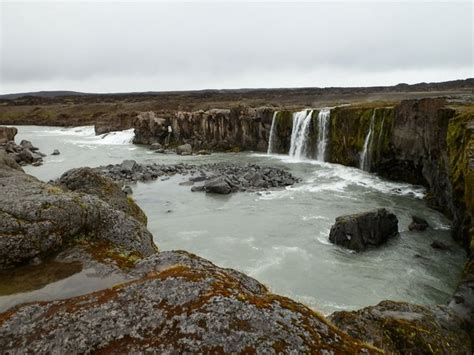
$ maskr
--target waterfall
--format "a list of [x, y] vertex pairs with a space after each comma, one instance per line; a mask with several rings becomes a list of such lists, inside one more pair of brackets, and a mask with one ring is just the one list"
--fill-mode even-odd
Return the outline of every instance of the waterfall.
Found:
[[274, 150], [274, 142], [275, 142], [277, 118], [278, 111], [275, 111], [273, 115], [271, 128], [270, 131], [269, 138], [269, 142], [267, 152], [267, 154], [271, 154]]
[[373, 139], [372, 137], [373, 135], [375, 120], [375, 115], [376, 109], [374, 109], [373, 114], [372, 114], [370, 123], [369, 130], [366, 136], [363, 148], [363, 150], [360, 157], [360, 169], [367, 171], [371, 170], [370, 169], [370, 163], [371, 147]]
[[317, 156], [317, 160], [325, 162], [326, 158], [326, 150], [328, 139], [328, 135], [330, 119], [330, 109], [320, 109], [318, 116], [318, 125]]
[[307, 149], [309, 138], [309, 132], [312, 114], [313, 110], [304, 110], [293, 114], [293, 126], [292, 130], [290, 147], [289, 156], [299, 159], [306, 158], [307, 156]]

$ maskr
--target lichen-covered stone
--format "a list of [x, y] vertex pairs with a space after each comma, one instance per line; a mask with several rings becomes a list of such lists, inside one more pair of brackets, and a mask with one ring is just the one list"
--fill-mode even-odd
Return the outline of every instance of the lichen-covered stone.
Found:
[[128, 214], [144, 224], [145, 226], [147, 223], [147, 218], [145, 214], [134, 201], [133, 198], [127, 196], [122, 190], [121, 186], [109, 178], [100, 173], [95, 169], [85, 167], [83, 168], [72, 169], [64, 173], [57, 182], [60, 186], [64, 187], [68, 190], [94, 195], [98, 197], [112, 206]]
[[6, 268], [52, 252], [59, 249], [74, 238], [85, 236], [95, 239], [108, 241], [127, 250], [139, 253], [144, 256], [150, 255], [157, 251], [151, 234], [142, 223], [93, 195], [74, 192], [66, 192], [56, 186], [44, 183], [31, 176], [2, 163], [9, 159], [4, 156], [0, 160], [0, 195], [2, 199], [0, 206], [0, 268]]
[[352, 336], [361, 340], [372, 344], [392, 354], [471, 354], [473, 349], [467, 328], [467, 324], [446, 306], [421, 306], [402, 302], [384, 301], [377, 305], [350, 312], [346, 311], [333, 313], [329, 318], [334, 324]]
[[60, 353], [85, 353], [97, 351], [119, 353], [149, 352], [154, 353], [291, 353], [380, 353], [379, 350], [353, 338], [331, 325], [320, 315], [306, 307], [287, 298], [271, 294], [257, 281], [234, 270], [219, 268], [208, 261], [184, 252], [162, 252], [140, 262], [135, 271], [140, 278], [102, 291], [66, 300], [36, 303], [19, 306], [0, 315], [0, 348], [5, 352]]

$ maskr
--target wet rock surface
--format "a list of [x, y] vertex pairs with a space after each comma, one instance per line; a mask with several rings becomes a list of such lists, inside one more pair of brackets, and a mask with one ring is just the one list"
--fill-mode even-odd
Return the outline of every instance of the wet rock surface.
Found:
[[0, 315], [0, 347], [5, 351], [17, 352], [28, 351], [36, 353], [59, 352], [85, 353], [93, 351], [113, 352], [117, 353], [144, 351], [159, 353], [190, 352], [195, 353], [216, 352], [223, 353], [255, 352], [259, 353], [296, 352], [379, 353], [377, 349], [366, 345], [342, 332], [330, 324], [321, 316], [302, 305], [284, 297], [273, 295], [259, 282], [234, 270], [219, 268], [208, 261], [186, 252], [162, 252], [145, 259], [136, 266], [135, 274], [141, 278], [105, 290], [65, 300], [22, 305]]
[[472, 346], [467, 323], [447, 306], [421, 306], [402, 302], [384, 301], [377, 305], [350, 312], [344, 311], [334, 313], [328, 318], [338, 327], [354, 337], [378, 347], [392, 354], [430, 354], [434, 353], [447, 354], [471, 354]]
[[127, 183], [140, 181], [143, 182], [150, 181], [169, 176], [178, 175], [190, 176], [187, 185], [194, 185], [191, 190], [225, 194], [240, 191], [259, 191], [274, 188], [280, 188], [292, 185], [300, 181], [300, 179], [294, 176], [289, 172], [280, 168], [270, 167], [263, 167], [258, 165], [252, 164], [239, 165], [226, 163], [219, 163], [198, 165], [180, 164], [171, 165], [143, 164], [139, 164], [134, 161], [127, 160], [120, 164], [104, 166], [97, 168], [98, 171], [116, 181]]
[[429, 226], [428, 222], [424, 219], [420, 217], [416, 216], [412, 216], [412, 221], [408, 227], [410, 231], [422, 231], [426, 230]]
[[356, 214], [337, 217], [335, 223], [331, 228], [329, 237], [329, 241], [333, 243], [355, 251], [362, 251], [366, 249], [370, 246], [377, 246], [388, 241], [388, 239], [398, 235], [398, 221], [395, 215], [384, 209], [377, 209], [379, 210]]
[[6, 153], [0, 151], [0, 194], [2, 201], [0, 208], [0, 269], [8, 268], [60, 249], [67, 243], [76, 239], [84, 237], [111, 242], [129, 252], [133, 252], [145, 256], [152, 254], [156, 251], [151, 234], [141, 222], [99, 198], [89, 194], [66, 191], [56, 186], [44, 183], [31, 176], [24, 173]]

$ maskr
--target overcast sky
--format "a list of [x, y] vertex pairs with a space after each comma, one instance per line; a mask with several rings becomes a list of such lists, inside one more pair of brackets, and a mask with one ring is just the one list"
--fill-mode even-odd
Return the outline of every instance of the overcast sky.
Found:
[[473, 77], [473, 2], [421, 2], [407, 1], [396, 3], [340, 2], [244, 3], [108, 2], [3, 2], [1, 6], [1, 93], [47, 90], [72, 90], [90, 92], [116, 92], [215, 88], [390, 85], [402, 82], [440, 81]]

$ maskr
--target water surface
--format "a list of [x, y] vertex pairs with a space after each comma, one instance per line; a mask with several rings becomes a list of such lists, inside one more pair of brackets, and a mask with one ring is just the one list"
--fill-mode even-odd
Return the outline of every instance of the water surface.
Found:
[[[238, 193], [226, 196], [219, 196], [189, 191], [191, 187], [178, 185], [184, 178], [176, 176], [168, 180], [137, 184], [133, 187], [134, 197], [148, 216], [149, 228], [161, 250], [182, 249], [195, 253], [221, 266], [235, 268], [257, 279], [277, 293], [289, 296], [325, 313], [343, 309], [353, 309], [375, 304], [384, 299], [388, 299], [425, 304], [442, 303], [446, 301], [456, 285], [464, 259], [464, 252], [451, 241], [449, 221], [437, 212], [428, 208], [422, 199], [424, 192], [423, 188], [401, 183], [390, 182], [358, 169], [320, 162], [293, 160], [286, 156], [246, 153], [215, 154], [208, 156], [184, 157], [154, 153], [143, 147], [129, 143], [133, 133], [129, 131], [95, 138], [92, 127], [69, 128], [20, 126], [17, 140], [29, 139], [45, 153], [49, 154], [55, 149], [60, 149], [60, 156], [46, 156], [44, 166], [24, 168], [27, 172], [43, 180], [55, 179], [69, 168], [117, 163], [125, 159], [134, 159], [143, 163], [170, 164], [180, 162], [197, 164], [222, 161], [238, 163], [253, 163], [283, 167], [302, 179], [301, 183], [287, 189], [258, 193]], [[383, 206], [395, 213], [399, 220], [400, 236], [379, 248], [356, 254], [328, 243], [329, 229], [338, 215], [365, 211]], [[423, 233], [409, 232], [407, 227], [413, 213], [427, 219], [432, 228]], [[451, 246], [452, 251], [442, 252], [431, 249], [430, 244], [435, 238]]]

